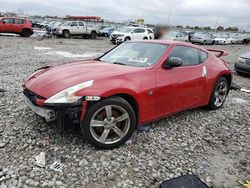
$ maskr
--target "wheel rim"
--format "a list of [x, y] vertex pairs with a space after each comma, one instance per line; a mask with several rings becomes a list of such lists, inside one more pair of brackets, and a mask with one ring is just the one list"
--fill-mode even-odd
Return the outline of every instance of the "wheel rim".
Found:
[[113, 144], [118, 142], [127, 135], [128, 132], [130, 127], [130, 119], [129, 115], [125, 109], [119, 106], [115, 105], [108, 105], [101, 108], [95, 112], [91, 119], [90, 124], [90, 132], [94, 139], [100, 143], [105, 144]]
[[218, 107], [222, 105], [224, 102], [226, 98], [228, 87], [226, 82], [221, 82], [217, 85], [214, 96], [215, 100], [214, 104]]

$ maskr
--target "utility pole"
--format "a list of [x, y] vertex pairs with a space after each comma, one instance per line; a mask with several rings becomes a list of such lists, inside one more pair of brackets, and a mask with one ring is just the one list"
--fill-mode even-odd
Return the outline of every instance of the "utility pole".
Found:
[[170, 24], [170, 20], [172, 7], [169, 7], [169, 11], [168, 20], [168, 24]]
[[219, 17], [217, 15], [215, 25], [215, 30], [217, 33], [217, 29], [218, 19]]

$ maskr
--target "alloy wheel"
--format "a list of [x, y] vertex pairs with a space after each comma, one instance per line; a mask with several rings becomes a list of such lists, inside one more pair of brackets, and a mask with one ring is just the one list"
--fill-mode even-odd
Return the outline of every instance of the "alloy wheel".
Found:
[[125, 109], [120, 106], [114, 105], [106, 105], [101, 108], [95, 112], [91, 119], [90, 124], [90, 132], [93, 138], [98, 142], [104, 144], [113, 144], [119, 142], [120, 140], [126, 136], [130, 128], [130, 118], [128, 113]]
[[228, 87], [226, 82], [220, 82], [217, 86], [214, 94], [215, 102], [214, 100], [214, 105], [218, 107], [222, 105], [223, 104], [225, 100], [227, 95]]

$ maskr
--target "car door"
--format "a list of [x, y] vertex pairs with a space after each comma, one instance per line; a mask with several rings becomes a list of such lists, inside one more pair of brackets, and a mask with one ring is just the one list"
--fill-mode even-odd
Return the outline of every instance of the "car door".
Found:
[[141, 36], [140, 32], [140, 29], [139, 28], [135, 28], [131, 33], [131, 40], [140, 40], [140, 34]]
[[157, 107], [156, 110], [158, 114], [162, 115], [174, 113], [182, 110], [198, 106], [204, 102], [204, 96], [205, 96], [203, 92], [206, 85], [206, 68], [204, 64], [200, 60], [200, 52], [195, 48], [190, 47], [186, 46], [175, 46], [171, 53], [167, 59], [174, 57], [181, 58], [183, 61], [183, 65], [179, 67], [169, 68], [171, 69], [162, 68], [157, 70], [156, 75], [156, 85], [157, 89], [156, 104]]
[[16, 32], [17, 33], [21, 33], [25, 22], [25, 20], [21, 19], [14, 19], [14, 29]]
[[85, 22], [79, 21], [78, 24], [78, 33], [81, 34], [85, 34], [86, 32], [86, 27], [84, 23]]
[[14, 28], [14, 19], [10, 18], [4, 18], [2, 21], [2, 28], [1, 26], [2, 30], [1, 28], [2, 31], [1, 32], [9, 33], [13, 33], [15, 31]]
[[70, 33], [73, 35], [77, 35], [78, 33], [78, 28], [79, 30], [78, 23], [75, 21], [73, 21], [70, 25], [71, 29], [70, 27]]

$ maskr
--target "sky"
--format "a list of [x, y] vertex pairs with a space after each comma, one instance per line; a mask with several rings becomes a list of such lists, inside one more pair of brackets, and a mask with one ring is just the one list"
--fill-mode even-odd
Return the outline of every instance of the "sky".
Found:
[[100, 16], [105, 20], [120, 22], [134, 20], [137, 18], [144, 18], [146, 23], [156, 24], [161, 23], [169, 23], [173, 25], [210, 26], [213, 28], [216, 26], [223, 25], [224, 27], [235, 26], [249, 30], [250, 30], [250, 0], [0, 0], [0, 11], [13, 11], [18, 12], [18, 10], [22, 10], [26, 14], [53, 15], [59, 16], [72, 15], [91, 15]]

